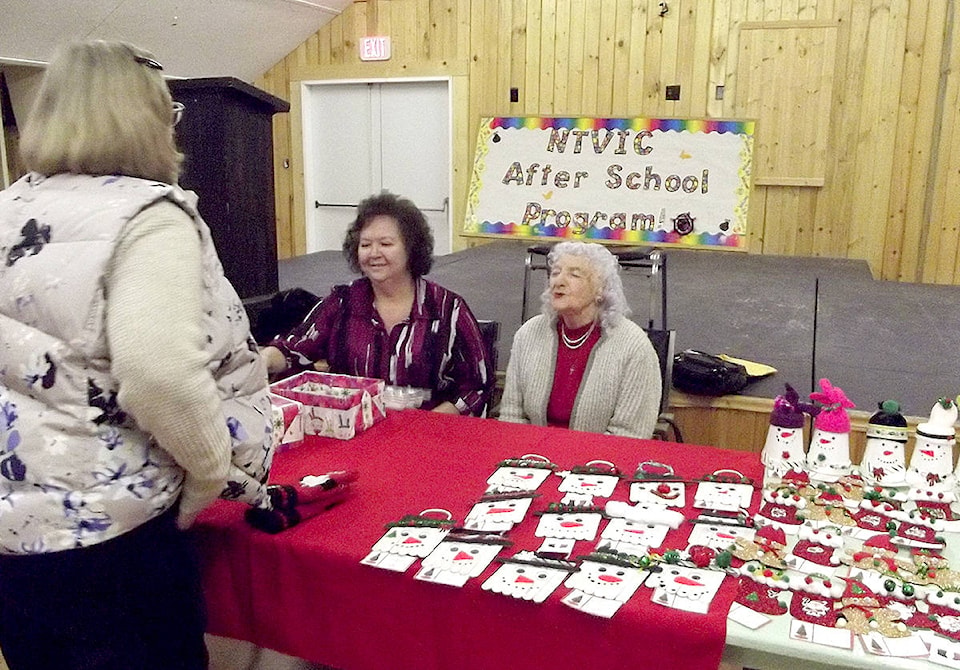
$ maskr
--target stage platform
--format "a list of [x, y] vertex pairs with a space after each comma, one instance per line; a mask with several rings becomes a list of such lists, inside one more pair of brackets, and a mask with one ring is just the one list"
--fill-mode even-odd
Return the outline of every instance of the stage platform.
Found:
[[[676, 351], [691, 348], [711, 353], [724, 353], [774, 366], [779, 372], [749, 385], [742, 393], [743, 399], [772, 399], [789, 382], [802, 396], [811, 392], [820, 376], [830, 378], [866, 414], [874, 412], [878, 401], [890, 398], [900, 401], [904, 414], [925, 418], [938, 397], [960, 393], [957, 358], [960, 347], [960, 288], [875, 281], [865, 261], [751, 255], [747, 253], [666, 248], [667, 327], [676, 331]], [[499, 369], [506, 370], [513, 336], [521, 322], [526, 242], [498, 241], [436, 258], [429, 278], [464, 296], [477, 318], [500, 321]], [[301, 287], [323, 297], [333, 285], [354, 279], [340, 251], [326, 251], [279, 261], [280, 289]], [[659, 308], [651, 315], [650, 284], [644, 273], [630, 269], [623, 274], [625, 289], [637, 322], [646, 327], [650, 318], [659, 323]], [[545, 271], [532, 273], [527, 315], [536, 314], [546, 279]]]

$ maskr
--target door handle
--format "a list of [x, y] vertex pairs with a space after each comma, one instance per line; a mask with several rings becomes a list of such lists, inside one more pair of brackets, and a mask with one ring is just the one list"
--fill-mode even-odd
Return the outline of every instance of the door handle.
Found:
[[331, 203], [322, 203], [316, 200], [314, 204], [315, 208], [326, 207], [352, 208], [355, 208], [359, 205], [355, 204]]
[[448, 208], [449, 202], [449, 197], [445, 197], [441, 203], [440, 207], [436, 208], [419, 208], [425, 212], [446, 212]]
[[[332, 203], [322, 203], [315, 200], [314, 205], [315, 209], [322, 207], [353, 208], [358, 207], [358, 204]], [[444, 198], [444, 199], [440, 207], [436, 208], [418, 208], [424, 212], [446, 212], [449, 204], [449, 198]]]

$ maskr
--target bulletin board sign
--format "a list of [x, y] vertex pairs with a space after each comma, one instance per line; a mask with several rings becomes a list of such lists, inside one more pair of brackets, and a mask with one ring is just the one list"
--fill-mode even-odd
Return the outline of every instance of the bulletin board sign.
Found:
[[481, 119], [463, 235], [548, 240], [576, 239], [615, 244], [703, 247], [745, 250], [755, 121], [746, 120], [618, 118], [488, 117]]

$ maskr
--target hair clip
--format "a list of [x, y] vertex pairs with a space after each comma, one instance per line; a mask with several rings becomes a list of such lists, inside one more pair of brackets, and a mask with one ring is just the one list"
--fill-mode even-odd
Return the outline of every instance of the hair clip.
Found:
[[151, 58], [145, 56], [139, 55], [135, 55], [134, 58], [137, 63], [141, 64], [153, 69], [161, 71], [165, 68], [157, 61]]

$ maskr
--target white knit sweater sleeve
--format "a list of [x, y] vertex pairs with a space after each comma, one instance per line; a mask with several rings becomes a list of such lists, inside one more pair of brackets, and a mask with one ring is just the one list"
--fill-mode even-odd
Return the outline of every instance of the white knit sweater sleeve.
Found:
[[619, 387], [606, 391], [616, 393], [615, 409], [605, 431], [611, 434], [649, 439], [653, 434], [659, 414], [661, 394], [661, 381], [659, 360], [646, 335], [640, 328], [630, 324], [624, 324], [622, 328], [624, 336], [618, 344], [618, 352], [621, 358], [619, 366]]
[[216, 383], [206, 366], [208, 357], [203, 349], [201, 247], [198, 232], [187, 214], [174, 204], [164, 201], [149, 207], [132, 219], [109, 267], [106, 279], [106, 327], [113, 375], [119, 382], [118, 404], [174, 458], [187, 474], [180, 502], [180, 526], [186, 528], [197, 514], [214, 500], [225, 485], [231, 454], [230, 436], [221, 409]]
[[542, 397], [547, 381], [552, 387], [552, 376], [546, 381], [544, 373], [537, 364], [539, 351], [543, 344], [538, 342], [535, 333], [541, 317], [537, 316], [527, 322], [515, 333], [507, 369], [503, 394], [501, 400], [498, 418], [503, 421], [518, 423], [537, 423], [536, 418], [529, 416], [528, 410], [534, 402], [534, 398]]

